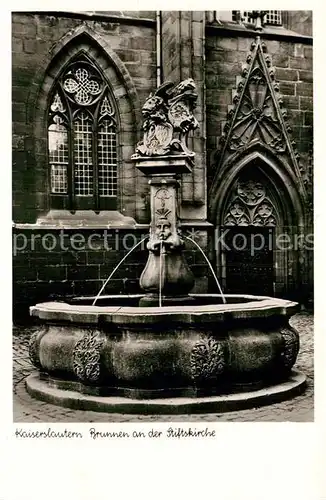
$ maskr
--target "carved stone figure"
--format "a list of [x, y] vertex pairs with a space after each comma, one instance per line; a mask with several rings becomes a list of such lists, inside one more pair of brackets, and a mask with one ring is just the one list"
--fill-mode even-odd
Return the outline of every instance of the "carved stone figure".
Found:
[[163, 84], [152, 94], [147, 99], [142, 109], [142, 113], [144, 118], [143, 129], [143, 137], [142, 141], [138, 143], [135, 154], [133, 158], [141, 156], [159, 156], [175, 154], [184, 154], [188, 156], [194, 156], [194, 153], [188, 149], [187, 142], [189, 132], [197, 128], [199, 124], [193, 114], [197, 98], [196, 86], [192, 79], [188, 79], [175, 86], [172, 82], [167, 82]]

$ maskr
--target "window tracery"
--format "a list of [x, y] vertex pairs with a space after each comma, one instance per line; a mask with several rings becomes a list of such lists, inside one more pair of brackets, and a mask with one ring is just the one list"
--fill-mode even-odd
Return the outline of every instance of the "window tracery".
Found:
[[267, 195], [265, 186], [261, 182], [251, 179], [241, 180], [241, 179], [237, 182], [235, 190], [231, 199], [229, 202], [224, 219], [224, 226], [247, 226], [251, 225], [256, 226], [276, 226], [277, 217], [276, 216], [276, 212], [273, 204]]
[[[69, 197], [69, 208], [74, 209], [79, 208], [108, 209], [116, 208], [116, 203], [118, 184], [118, 174], [117, 170], [118, 160], [117, 124], [115, 111], [107, 83], [97, 68], [84, 55], [77, 60], [71, 62], [59, 77], [51, 97], [48, 115], [48, 144], [51, 190], [51, 194], [57, 201], [61, 197]], [[66, 199], [61, 205], [67, 206]]]

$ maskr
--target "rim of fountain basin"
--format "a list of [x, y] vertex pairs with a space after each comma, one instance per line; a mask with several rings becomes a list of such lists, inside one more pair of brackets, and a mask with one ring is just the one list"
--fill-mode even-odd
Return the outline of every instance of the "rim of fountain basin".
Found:
[[[263, 296], [241, 295], [232, 294], [224, 297], [243, 298], [247, 302], [230, 304], [191, 305], [187, 306], [178, 305], [158, 307], [112, 306], [99, 306], [72, 304], [64, 302], [46, 302], [30, 307], [31, 316], [44, 320], [65, 322], [77, 324], [101, 324], [105, 323], [124, 324], [136, 324], [170, 322], [180, 322], [189, 324], [200, 323], [222, 322], [231, 319], [259, 318], [275, 316], [289, 317], [298, 312], [299, 304], [288, 300]], [[210, 294], [210, 298], [220, 298], [219, 294]]]

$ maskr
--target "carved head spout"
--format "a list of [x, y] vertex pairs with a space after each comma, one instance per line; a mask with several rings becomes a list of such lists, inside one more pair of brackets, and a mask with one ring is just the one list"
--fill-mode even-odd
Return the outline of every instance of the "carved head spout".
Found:
[[159, 218], [156, 222], [153, 233], [152, 237], [147, 245], [147, 248], [156, 254], [163, 253], [163, 254], [172, 252], [182, 248], [184, 244], [183, 240], [178, 230], [173, 230], [172, 225], [168, 219], [164, 218]]
[[157, 220], [156, 225], [156, 229], [155, 234], [161, 241], [165, 241], [172, 234], [171, 229], [171, 223], [165, 218], [161, 218]]

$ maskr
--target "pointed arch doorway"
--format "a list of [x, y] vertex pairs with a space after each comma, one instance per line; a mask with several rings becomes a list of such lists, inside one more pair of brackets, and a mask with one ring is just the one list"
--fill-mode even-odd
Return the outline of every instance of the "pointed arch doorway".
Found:
[[299, 285], [300, 278], [298, 270], [299, 253], [293, 243], [302, 221], [302, 214], [300, 200], [292, 183], [271, 159], [256, 151], [249, 154], [238, 163], [231, 165], [225, 165], [221, 172], [221, 183], [212, 200], [212, 211], [215, 215], [216, 232], [215, 237], [216, 265], [225, 292], [234, 293], [276, 296], [286, 296]]

